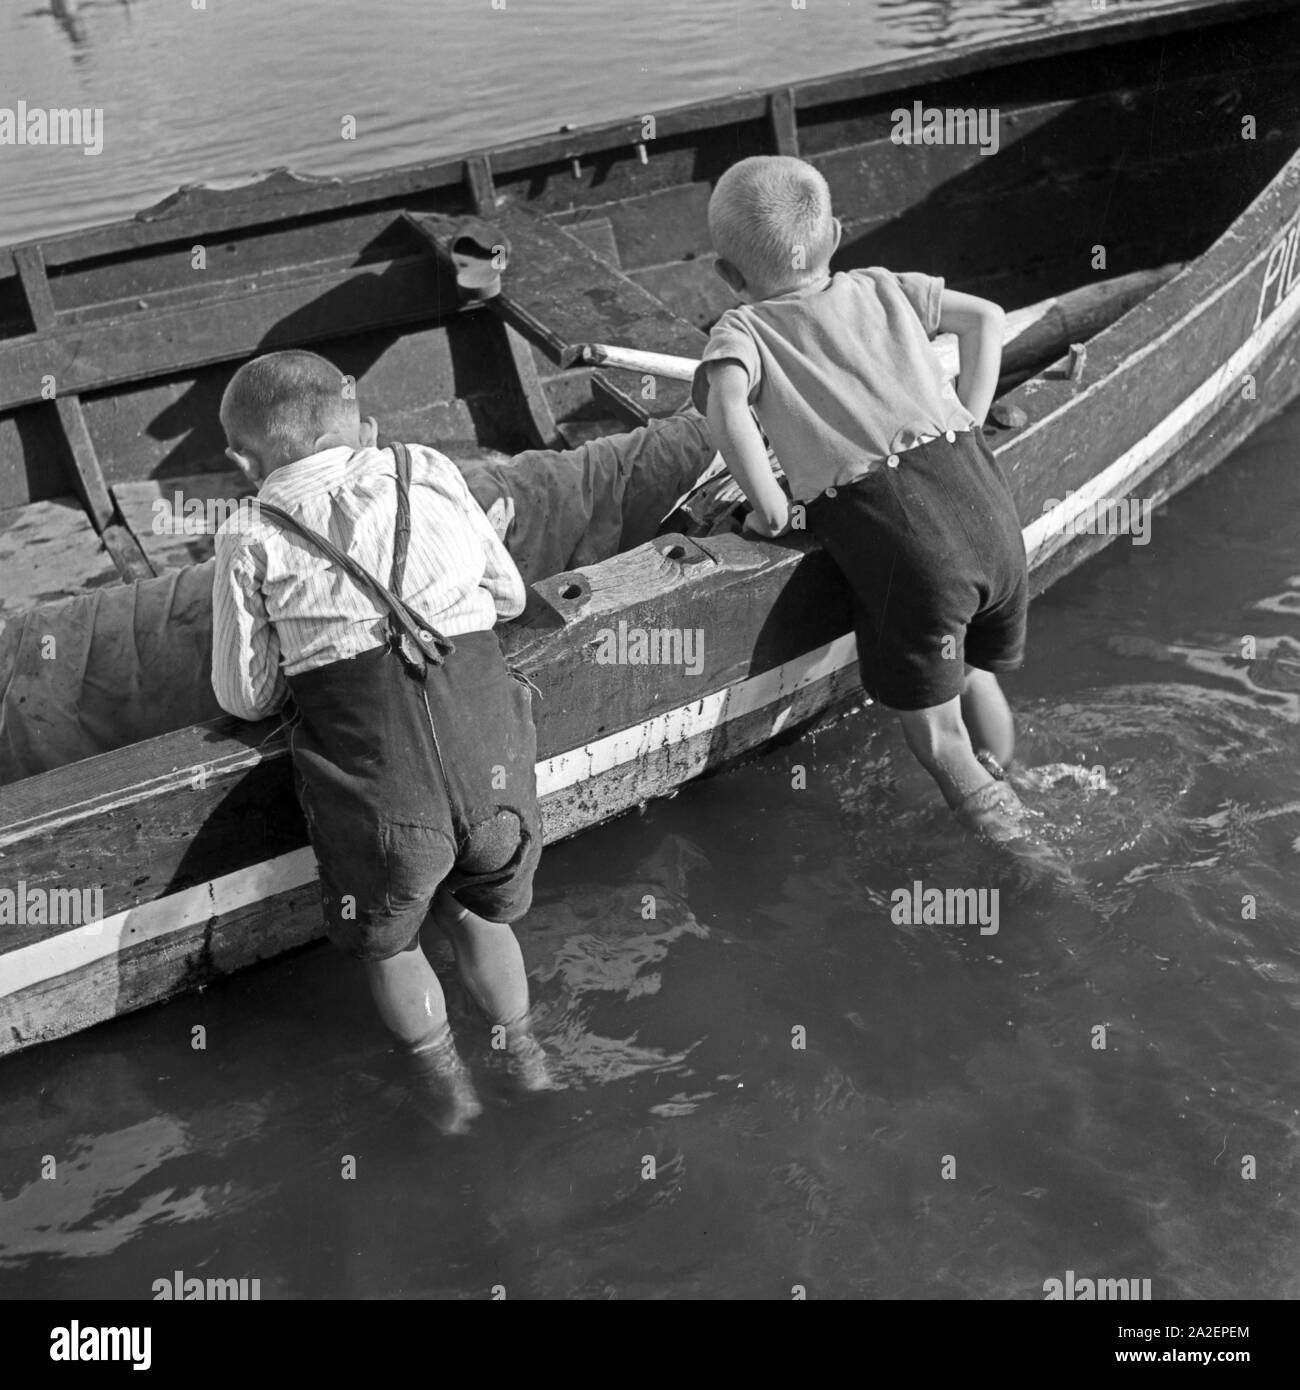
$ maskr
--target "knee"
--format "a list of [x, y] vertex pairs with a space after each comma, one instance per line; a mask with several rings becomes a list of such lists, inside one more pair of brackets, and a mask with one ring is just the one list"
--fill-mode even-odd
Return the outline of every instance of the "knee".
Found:
[[962, 694], [999, 688], [996, 676], [991, 672], [967, 664], [964, 668]]

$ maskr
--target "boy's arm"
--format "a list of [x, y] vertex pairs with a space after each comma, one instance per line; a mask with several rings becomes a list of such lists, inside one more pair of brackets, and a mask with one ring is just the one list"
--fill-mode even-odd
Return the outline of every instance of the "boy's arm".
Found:
[[960, 369], [956, 388], [959, 399], [973, 417], [977, 426], [983, 425], [994, 398], [1000, 369], [1005, 314], [1001, 307], [991, 301], [945, 288], [940, 299], [938, 330], [955, 334], [958, 340]]
[[482, 536], [485, 554], [485, 566], [482, 584], [493, 597], [499, 619], [510, 619], [522, 613], [526, 604], [527, 592], [521, 573], [484, 513], [467, 490], [475, 526]]
[[270, 715], [283, 704], [289, 690], [281, 667], [279, 639], [268, 618], [253, 558], [233, 537], [217, 534], [213, 597], [212, 685], [219, 705], [237, 718], [254, 721]]
[[426, 446], [407, 446], [412, 462], [412, 484], [428, 486], [451, 497], [459, 503], [473, 531], [482, 544], [485, 564], [481, 585], [492, 595], [499, 620], [513, 618], [523, 612], [527, 597], [526, 586], [518, 568], [481, 507], [470, 491], [462, 473], [449, 459]]
[[721, 359], [707, 363], [709, 386], [707, 418], [710, 432], [732, 475], [754, 508], [744, 525], [760, 535], [774, 538], [789, 526], [789, 503], [772, 473], [763, 439], [748, 405], [749, 378], [744, 368], [737, 360]]

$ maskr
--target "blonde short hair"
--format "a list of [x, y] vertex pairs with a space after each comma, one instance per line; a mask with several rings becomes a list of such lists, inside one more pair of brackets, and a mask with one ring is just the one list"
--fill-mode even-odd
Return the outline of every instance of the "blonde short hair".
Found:
[[709, 201], [708, 218], [710, 235], [716, 254], [734, 264], [752, 288], [773, 292], [807, 283], [825, 270], [834, 248], [834, 225], [829, 187], [821, 173], [807, 162], [788, 156], [755, 156], [736, 163], [721, 176]]

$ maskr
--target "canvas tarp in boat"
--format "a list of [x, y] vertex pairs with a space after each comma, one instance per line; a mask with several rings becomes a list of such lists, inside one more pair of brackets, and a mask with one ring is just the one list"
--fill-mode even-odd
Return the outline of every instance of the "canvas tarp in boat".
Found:
[[[210, 684], [212, 560], [133, 584], [115, 586], [35, 607], [0, 628], [0, 783], [6, 783], [220, 715]], [[609, 557], [654, 537], [664, 514], [709, 465], [714, 453], [702, 420], [692, 413], [672, 417], [626, 435], [598, 438], [568, 452], [529, 451], [505, 462], [466, 461], [460, 464], [471, 491], [499, 531], [527, 582]]]

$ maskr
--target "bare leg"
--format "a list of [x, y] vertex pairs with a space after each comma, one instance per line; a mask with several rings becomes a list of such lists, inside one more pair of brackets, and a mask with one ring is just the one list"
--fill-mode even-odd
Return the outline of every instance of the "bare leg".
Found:
[[457, 1053], [448, 1023], [443, 991], [435, 973], [417, 942], [413, 947], [385, 960], [365, 961], [368, 982], [383, 1022], [401, 1043], [419, 1076], [440, 1104], [438, 1125], [445, 1133], [463, 1133], [482, 1110], [467, 1069]]
[[961, 697], [955, 697], [944, 704], [917, 711], [899, 711], [905, 738], [914, 755], [934, 778], [950, 808], [971, 828], [999, 841], [1018, 838], [1024, 833], [1018, 822], [1023, 809], [1014, 792], [1003, 782], [995, 781], [977, 759], [961, 711]]
[[994, 673], [968, 665], [965, 669], [965, 677], [960, 701], [962, 718], [975, 751], [987, 750], [1005, 769], [1014, 757], [1015, 740], [1014, 716]]
[[1056, 850], [1033, 832], [1025, 806], [1007, 782], [994, 779], [977, 758], [960, 712], [960, 696], [942, 705], [918, 711], [899, 712], [908, 746], [933, 777], [959, 820], [968, 828], [1004, 847], [1015, 859], [1036, 874], [1046, 874], [1073, 890], [1076, 882], [1072, 871]]
[[551, 1089], [553, 1084], [542, 1049], [533, 1036], [529, 1007], [529, 991], [522, 951], [510, 925], [487, 920], [463, 907], [450, 893], [440, 892], [433, 907], [434, 920], [451, 941], [460, 977], [470, 995], [492, 1024], [500, 1026], [516, 1077], [527, 1090]]

